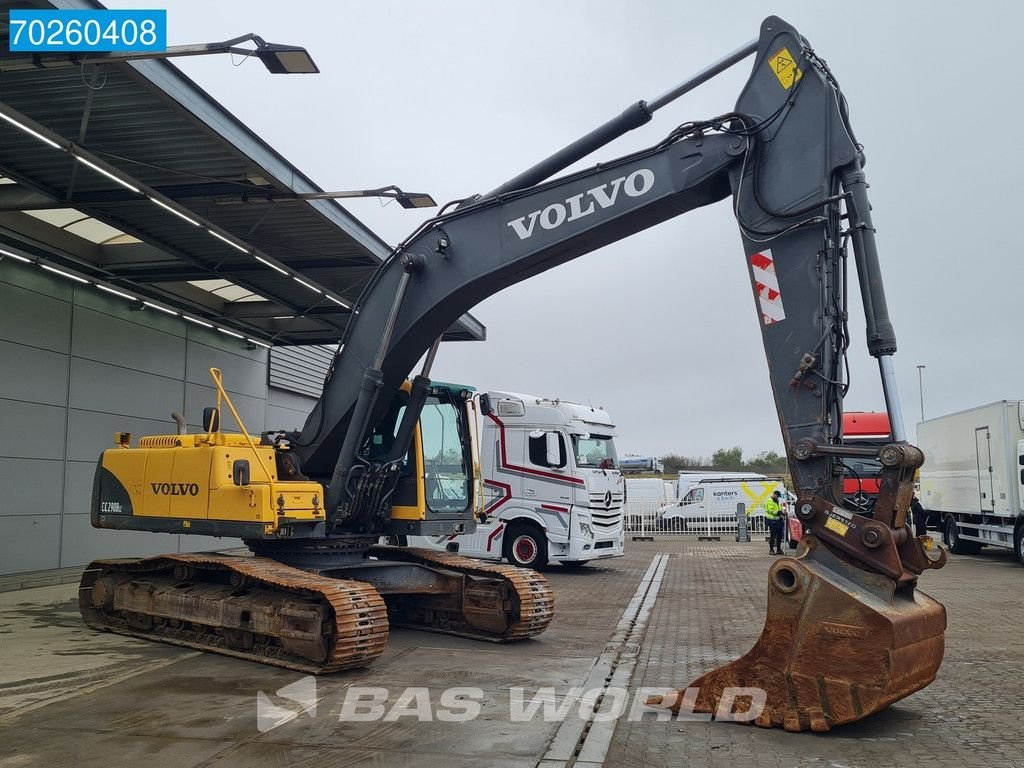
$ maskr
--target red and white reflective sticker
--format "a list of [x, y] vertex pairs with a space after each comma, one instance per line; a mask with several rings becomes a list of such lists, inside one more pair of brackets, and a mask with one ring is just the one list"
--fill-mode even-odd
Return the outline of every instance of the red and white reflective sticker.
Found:
[[785, 319], [785, 314], [771, 250], [767, 249], [762, 252], [753, 253], [750, 258], [760, 312], [764, 325], [769, 325]]

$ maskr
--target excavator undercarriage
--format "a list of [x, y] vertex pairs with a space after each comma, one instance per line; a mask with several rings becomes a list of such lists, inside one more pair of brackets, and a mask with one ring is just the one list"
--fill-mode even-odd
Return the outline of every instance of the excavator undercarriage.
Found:
[[544, 577], [530, 570], [483, 563], [447, 553], [378, 545], [368, 550], [369, 557], [356, 565], [317, 572], [301, 569], [264, 557], [183, 554], [137, 559], [95, 561], [86, 570], [79, 589], [80, 610], [87, 624], [94, 628], [209, 651], [313, 674], [368, 666], [385, 650], [390, 624], [501, 643], [530, 638], [543, 632], [553, 617], [554, 596]]

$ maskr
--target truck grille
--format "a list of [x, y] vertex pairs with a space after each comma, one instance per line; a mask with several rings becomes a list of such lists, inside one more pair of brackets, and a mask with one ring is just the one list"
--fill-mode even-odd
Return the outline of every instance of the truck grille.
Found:
[[622, 516], [621, 508], [613, 508], [609, 510], [605, 510], [591, 509], [591, 515], [592, 523], [595, 527], [605, 529], [613, 528], [621, 524]]
[[[593, 492], [589, 494], [589, 504], [590, 508], [605, 508], [606, 496], [604, 492]], [[611, 497], [611, 504], [612, 508], [620, 507], [624, 500], [622, 492], [612, 492]]]

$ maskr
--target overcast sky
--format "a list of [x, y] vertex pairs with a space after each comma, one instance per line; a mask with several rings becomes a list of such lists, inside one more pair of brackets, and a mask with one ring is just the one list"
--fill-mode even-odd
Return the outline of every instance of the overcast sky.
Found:
[[[1019, 37], [1024, 7], [1013, 2], [931, 3], [788, 1], [780, 9], [756, 2], [449, 2], [109, 1], [111, 7], [168, 7], [169, 44], [209, 42], [253, 31], [271, 41], [308, 46], [323, 73], [313, 76], [271, 76], [254, 60], [235, 68], [226, 56], [183, 61], [180, 68], [324, 189], [370, 188], [394, 183], [445, 201], [487, 191], [639, 100], [652, 98], [754, 36], [764, 15], [781, 12], [828, 62], [849, 100], [852, 124], [864, 148], [883, 273], [900, 348], [895, 360], [907, 429], [913, 439], [920, 411], [917, 364], [924, 364], [924, 407], [927, 418], [996, 400], [1023, 397], [1020, 323], [1022, 161], [1016, 132], [1023, 81]], [[433, 372], [437, 378], [592, 403], [608, 408], [620, 428], [619, 453], [709, 455], [715, 448], [742, 445], [745, 455], [782, 447], [737, 226], [727, 203], [718, 203], [614, 244], [496, 295], [473, 310], [489, 329], [486, 343], [445, 344]], [[654, 144], [681, 122], [729, 111], [749, 73], [749, 60], [659, 112], [653, 121], [587, 158], [580, 167]], [[852, 380], [847, 410], [883, 409], [876, 362], [866, 354], [858, 294], [852, 299]], [[390, 244], [402, 240], [427, 214], [368, 200], [346, 206]]]

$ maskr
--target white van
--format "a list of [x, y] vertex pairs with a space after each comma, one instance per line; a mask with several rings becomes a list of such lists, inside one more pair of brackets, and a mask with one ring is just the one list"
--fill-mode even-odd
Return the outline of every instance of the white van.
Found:
[[684, 480], [681, 475], [681, 499], [661, 507], [657, 516], [658, 529], [712, 535], [735, 532], [737, 527], [737, 505], [742, 503], [752, 528], [757, 531], [764, 530], [764, 504], [777, 489], [785, 500], [789, 498], [783, 482], [761, 475], [721, 478], [703, 477], [696, 481], [692, 481], [683, 489]]

